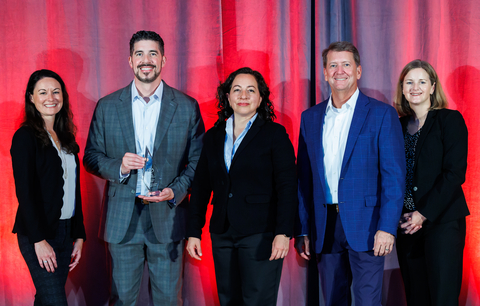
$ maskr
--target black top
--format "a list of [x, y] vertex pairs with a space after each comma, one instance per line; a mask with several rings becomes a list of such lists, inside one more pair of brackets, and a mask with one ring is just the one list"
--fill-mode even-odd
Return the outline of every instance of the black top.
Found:
[[[28, 127], [22, 127], [17, 130], [12, 139], [11, 154], [16, 193], [19, 204], [13, 229], [13, 233], [19, 233], [28, 237], [31, 244], [47, 239], [54, 238], [63, 205], [64, 185], [62, 161], [52, 143], [43, 147], [41, 142], [36, 138], [32, 129]], [[70, 236], [74, 239], [81, 238], [86, 239], [86, 235], [83, 220], [80, 190], [80, 170], [78, 157], [75, 153], [76, 174], [75, 214], [72, 218], [72, 232]]]
[[[441, 109], [429, 111], [416, 145], [413, 169], [412, 194], [416, 209], [431, 222], [444, 223], [468, 216], [469, 212], [462, 187], [465, 180], [467, 165], [468, 139], [468, 132], [462, 115], [456, 110]], [[405, 134], [410, 117], [406, 116], [400, 119]]]
[[421, 130], [420, 128], [417, 132], [412, 135], [407, 131], [404, 134], [405, 147], [406, 163], [406, 186], [404, 202], [404, 206], [407, 210], [411, 211], [415, 211], [415, 205], [413, 201], [412, 188], [413, 190], [413, 172], [415, 161], [415, 150], [418, 139], [420, 135]]

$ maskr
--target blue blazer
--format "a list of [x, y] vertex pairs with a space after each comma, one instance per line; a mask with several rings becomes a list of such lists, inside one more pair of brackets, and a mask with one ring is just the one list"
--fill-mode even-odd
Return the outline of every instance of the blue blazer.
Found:
[[[352, 249], [358, 252], [373, 250], [375, 232], [381, 230], [395, 235], [403, 205], [405, 182], [405, 161], [404, 144], [401, 126], [395, 108], [367, 96], [360, 92], [354, 112], [343, 159], [339, 184], [338, 204], [340, 216], [347, 240]], [[315, 252], [320, 253], [323, 246], [327, 216], [325, 174], [323, 158], [324, 155], [322, 141], [325, 112], [328, 100], [321, 103], [307, 110], [302, 113], [298, 152], [299, 202], [299, 222], [296, 235], [309, 235]]]

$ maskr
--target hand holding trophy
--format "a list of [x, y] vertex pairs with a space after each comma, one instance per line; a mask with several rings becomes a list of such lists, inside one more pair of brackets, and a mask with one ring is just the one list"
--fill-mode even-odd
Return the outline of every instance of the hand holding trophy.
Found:
[[142, 169], [143, 178], [143, 182], [147, 190], [147, 194], [145, 195], [146, 197], [157, 196], [162, 192], [158, 189], [158, 183], [155, 182], [155, 175], [153, 165], [153, 157], [148, 148], [147, 146], [146, 148], [144, 157], [146, 158], [145, 165]]

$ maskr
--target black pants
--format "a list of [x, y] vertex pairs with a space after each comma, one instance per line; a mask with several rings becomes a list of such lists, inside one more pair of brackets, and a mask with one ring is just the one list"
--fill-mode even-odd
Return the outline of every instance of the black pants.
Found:
[[69, 270], [69, 265], [71, 261], [71, 256], [73, 249], [73, 240], [70, 236], [71, 230], [71, 220], [60, 220], [54, 239], [47, 239], [47, 241], [55, 251], [57, 264], [58, 268], [53, 273], [45, 271], [46, 269], [41, 268], [35, 251], [34, 244], [31, 244], [26, 236], [19, 234], [17, 236], [20, 250], [25, 260], [31, 275], [36, 290], [34, 306], [45, 306], [49, 305], [60, 306], [67, 306], [67, 300], [65, 290], [65, 286]]
[[458, 300], [461, 290], [463, 262], [463, 252], [465, 244], [466, 224], [465, 217], [448, 223], [438, 224], [431, 223], [425, 224], [423, 228], [413, 235], [398, 233], [397, 238], [397, 252], [400, 267], [405, 286], [407, 301], [408, 306], [453, 306], [458, 305]]
[[242, 235], [237, 232], [230, 226], [226, 233], [222, 234], [211, 234], [212, 246], [219, 301], [222, 306], [244, 305], [253, 306], [266, 306], [270, 305], [275, 306], [276, 304], [281, 273], [283, 263], [283, 259], [268, 261], [271, 255], [274, 236], [272, 232], [249, 235]]

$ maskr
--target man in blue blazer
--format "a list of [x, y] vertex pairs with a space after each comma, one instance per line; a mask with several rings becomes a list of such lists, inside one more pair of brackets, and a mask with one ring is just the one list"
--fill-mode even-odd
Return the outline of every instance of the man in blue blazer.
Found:
[[[116, 305], [135, 305], [146, 260], [148, 265], [153, 300], [155, 305], [181, 305], [182, 263], [186, 225], [187, 192], [190, 187], [201, 151], [204, 127], [197, 101], [162, 82], [161, 72], [166, 60], [163, 40], [157, 33], [149, 31], [139, 31], [131, 37], [129, 63], [135, 75], [134, 81], [127, 86], [103, 98], [98, 102], [92, 119], [84, 157], [84, 163], [86, 170], [108, 181], [103, 211], [105, 222], [101, 227], [101, 238], [108, 242], [113, 267], [112, 298]], [[153, 176], [147, 178], [143, 170], [147, 149], [152, 156]], [[149, 186], [151, 191], [160, 190], [158, 194], [149, 197]]]
[[326, 305], [351, 305], [350, 286], [353, 282], [355, 305], [381, 305], [381, 292], [383, 276], [384, 256], [392, 251], [403, 203], [405, 178], [405, 160], [404, 145], [400, 123], [394, 108], [361, 93], [357, 87], [362, 71], [358, 50], [350, 42], [334, 42], [323, 53], [324, 75], [332, 90], [330, 98], [302, 113], [298, 153], [299, 197], [299, 224], [297, 228], [296, 249], [303, 258], [310, 259], [311, 253], [316, 255], [323, 293]]

